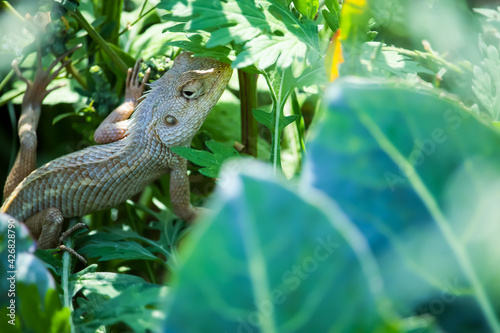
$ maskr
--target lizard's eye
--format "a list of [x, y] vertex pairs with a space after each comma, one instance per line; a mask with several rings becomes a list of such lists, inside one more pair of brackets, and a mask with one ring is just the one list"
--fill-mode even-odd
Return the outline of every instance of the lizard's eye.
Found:
[[202, 81], [198, 80], [192, 80], [187, 83], [182, 87], [181, 92], [183, 97], [189, 100], [193, 100], [196, 99], [202, 95], [205, 91]]
[[172, 125], [172, 126], [177, 124], [177, 120], [174, 116], [168, 115], [165, 117], [165, 121], [168, 125]]

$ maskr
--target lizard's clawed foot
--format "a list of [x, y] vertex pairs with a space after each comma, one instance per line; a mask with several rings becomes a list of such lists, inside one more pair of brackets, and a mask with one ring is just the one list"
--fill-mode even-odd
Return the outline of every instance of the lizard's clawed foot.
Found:
[[61, 245], [57, 248], [60, 249], [62, 251], [68, 252], [70, 254], [74, 256], [86, 265], [87, 265], [87, 262], [84, 257], [77, 253], [74, 249], [66, 247], [65, 245]]
[[89, 227], [84, 223], [77, 223], [69, 229], [60, 235], [59, 242], [61, 243], [70, 236], [77, 231], [83, 229], [89, 230]]
[[[64, 240], [77, 231], [83, 229], [89, 229], [87, 225], [84, 223], [78, 223], [60, 235], [59, 241], [61, 244]], [[87, 262], [84, 258], [84, 257], [77, 253], [74, 249], [66, 247], [65, 245], [60, 245], [58, 248], [63, 251], [65, 251], [71, 254], [81, 261], [85, 264], [87, 264]]]
[[136, 104], [138, 100], [142, 95], [144, 91], [149, 78], [150, 72], [150, 68], [147, 69], [145, 73], [142, 81], [139, 81], [139, 72], [143, 61], [141, 57], [137, 61], [133, 69], [131, 68], [128, 69], [126, 83], [125, 100], [126, 102], [131, 101]]

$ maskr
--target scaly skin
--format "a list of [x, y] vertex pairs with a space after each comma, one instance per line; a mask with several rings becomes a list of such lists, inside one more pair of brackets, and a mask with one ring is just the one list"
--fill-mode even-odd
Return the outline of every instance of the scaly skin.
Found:
[[[174, 213], [186, 221], [192, 221], [196, 216], [196, 211], [190, 204], [189, 184], [186, 172], [187, 161], [171, 151], [170, 147], [189, 146], [192, 139], [223, 92], [232, 74], [231, 66], [208, 58], [194, 58], [188, 53], [183, 53], [176, 58], [172, 67], [163, 77], [152, 84], [152, 89], [138, 106], [130, 119], [125, 119], [131, 112], [118, 109], [101, 126], [97, 133], [98, 140], [102, 142], [117, 141], [90, 147], [61, 157], [48, 163], [29, 174], [13, 191], [1, 207], [1, 211], [26, 222], [28, 227], [35, 237], [44, 238], [43, 245], [39, 241], [39, 247], [49, 247], [59, 235], [61, 231], [50, 231], [45, 235], [38, 219], [47, 220], [44, 214], [48, 211], [58, 210], [63, 217], [77, 217], [115, 206], [144, 189], [147, 185], [167, 172], [171, 173], [170, 192]], [[116, 124], [115, 128], [109, 124]], [[48, 244], [46, 238], [50, 238]]]

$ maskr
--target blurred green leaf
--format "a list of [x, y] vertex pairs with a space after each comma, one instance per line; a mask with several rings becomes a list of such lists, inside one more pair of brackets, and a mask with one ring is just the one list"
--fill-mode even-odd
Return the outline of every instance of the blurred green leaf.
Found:
[[[493, 273], [488, 270], [484, 259], [477, 257], [480, 250], [487, 257], [500, 259], [491, 239], [481, 230], [489, 230], [488, 235], [498, 228], [494, 222], [500, 213], [488, 198], [497, 192], [494, 180], [500, 178], [500, 137], [498, 130], [484, 124], [474, 116], [458, 106], [433, 94], [402, 88], [393, 83], [347, 78], [339, 81], [328, 90], [328, 110], [314, 130], [313, 139], [308, 146], [308, 160], [304, 182], [322, 190], [339, 203], [353, 222], [357, 224], [369, 241], [372, 248], [378, 255], [392, 251], [393, 246], [398, 254], [392, 258], [401, 262], [385, 260], [386, 281], [389, 289], [400, 304], [411, 304], [423, 298], [425, 293], [414, 293], [410, 290], [425, 290], [429, 298], [435, 291], [418, 286], [430, 284], [442, 289], [443, 281], [458, 275], [466, 287], [471, 289], [492, 330], [498, 329], [498, 321], [493, 312], [493, 305], [499, 297], [497, 287], [489, 282]], [[424, 240], [428, 246], [421, 247]]]
[[[224, 169], [214, 215], [201, 223], [190, 235], [185, 244], [185, 262], [182, 266], [168, 302], [168, 313], [164, 331], [214, 332], [235, 331], [290, 332], [395, 332], [390, 306], [385, 302], [379, 272], [372, 256], [359, 232], [334, 203], [315, 191], [294, 191], [271, 179], [271, 169], [253, 161], [232, 162]], [[184, 320], [188, 316], [198, 320]]]
[[16, 281], [16, 286], [14, 292], [16, 301], [13, 306], [13, 311], [6, 306], [2, 306], [0, 313], [3, 319], [0, 323], [0, 329], [2, 333], [9, 333], [28, 332], [39, 333], [54, 332], [67, 333], [71, 332], [69, 318], [70, 320], [70, 312], [69, 308], [62, 307], [58, 292], [54, 289], [49, 289], [44, 295], [42, 302], [40, 298], [40, 291], [35, 284], [28, 284]]
[[[36, 257], [32, 252], [34, 249], [34, 243], [25, 225], [17, 221], [8, 215], [4, 214], [0, 214], [0, 268], [5, 272], [14, 271], [15, 279], [17, 283], [27, 285], [25, 286], [35, 285], [38, 292], [38, 299], [44, 300], [46, 293], [50, 290], [55, 288], [54, 280], [46, 268], [43, 262]], [[9, 280], [5, 279], [1, 279], [0, 284], [0, 290], [7, 291], [10, 285]], [[3, 296], [0, 300], [0, 307], [6, 305], [8, 301], [7, 297]]]

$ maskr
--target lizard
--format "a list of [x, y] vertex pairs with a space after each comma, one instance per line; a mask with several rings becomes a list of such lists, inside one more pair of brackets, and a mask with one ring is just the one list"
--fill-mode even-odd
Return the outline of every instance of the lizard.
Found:
[[63, 218], [79, 217], [115, 206], [143, 190], [146, 186], [166, 173], [170, 173], [170, 195], [173, 212], [182, 219], [189, 222], [195, 219], [199, 212], [190, 204], [190, 191], [187, 173], [187, 160], [172, 152], [169, 148], [189, 145], [207, 116], [222, 94], [232, 74], [231, 65], [211, 58], [195, 57], [189, 52], [183, 52], [176, 57], [172, 66], [161, 78], [151, 84], [151, 89], [136, 106], [137, 94], [141, 95], [146, 79], [140, 85], [137, 78], [138, 66], [128, 72], [127, 85], [131, 93], [128, 99], [105, 119], [95, 132], [94, 139], [103, 144], [91, 146], [55, 159], [30, 173], [14, 188], [0, 208], [0, 212], [8, 214], [25, 223], [41, 249], [57, 247], [62, 228]]

